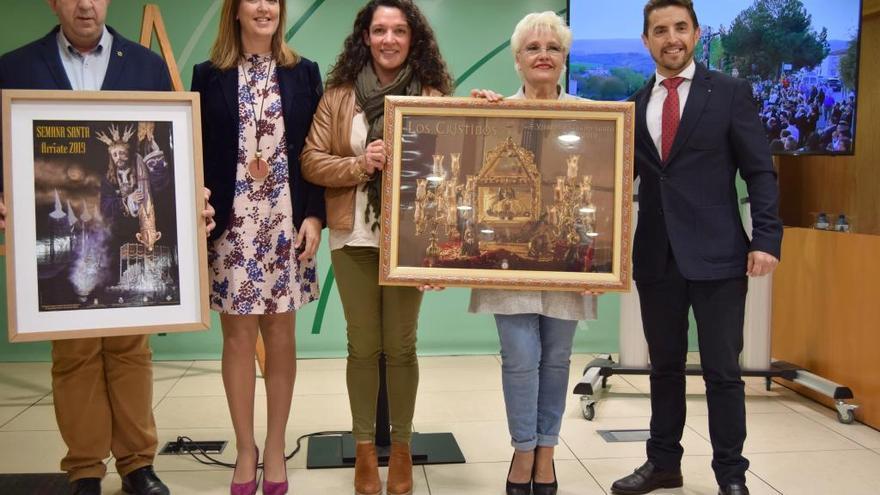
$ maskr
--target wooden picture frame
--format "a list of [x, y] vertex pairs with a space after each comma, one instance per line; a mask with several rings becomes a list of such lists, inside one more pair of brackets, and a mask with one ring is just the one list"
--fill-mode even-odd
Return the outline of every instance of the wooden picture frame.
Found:
[[4, 90], [2, 94], [4, 190], [7, 209], [6, 255], [9, 340], [14, 342], [204, 330], [210, 327], [205, 223], [200, 215], [204, 205], [199, 98], [196, 93], [144, 92]]
[[629, 291], [631, 272], [631, 225], [634, 146], [634, 104], [626, 103], [561, 100], [506, 100], [498, 104], [475, 98], [407, 97], [385, 97], [385, 141], [389, 159], [382, 178], [382, 226], [379, 284], [392, 285], [429, 285], [537, 290], [578, 290]]

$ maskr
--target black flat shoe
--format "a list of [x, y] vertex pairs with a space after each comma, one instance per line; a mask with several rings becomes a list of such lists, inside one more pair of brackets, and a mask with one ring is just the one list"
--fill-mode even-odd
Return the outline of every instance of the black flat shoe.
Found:
[[510, 466], [506, 480], [506, 495], [531, 495], [532, 491], [532, 485], [531, 481], [524, 483], [514, 483], [508, 480], [511, 472], [512, 472], [513, 463], [515, 458], [515, 453], [511, 460]]
[[672, 471], [666, 471], [658, 469], [652, 462], [648, 461], [635, 470], [633, 474], [629, 475], [614, 482], [611, 488], [612, 494], [619, 495], [640, 495], [645, 494], [660, 488], [675, 488], [683, 486], [683, 479], [680, 470]]
[[558, 490], [558, 485], [556, 473], [555, 468], [555, 461], [552, 462], [554, 481], [550, 483], [541, 483], [534, 480], [534, 473], [533, 471], [532, 491], [533, 495], [556, 495]]
[[749, 491], [745, 484], [731, 484], [719, 487], [718, 495], [749, 495]]
[[74, 481], [70, 484], [70, 491], [71, 495], [101, 495], [101, 478], [82, 478]]
[[138, 495], [170, 495], [170, 491], [166, 485], [161, 481], [155, 473], [152, 466], [150, 465], [138, 469], [124, 476], [122, 482], [122, 489], [124, 493]]

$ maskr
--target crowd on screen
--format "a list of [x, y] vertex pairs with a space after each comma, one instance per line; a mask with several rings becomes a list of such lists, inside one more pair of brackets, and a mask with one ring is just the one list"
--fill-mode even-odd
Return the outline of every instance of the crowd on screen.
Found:
[[812, 82], [815, 77], [797, 73], [785, 75], [777, 81], [761, 80], [753, 82], [753, 92], [759, 104], [759, 112], [772, 153], [801, 152], [831, 152], [840, 153], [851, 152], [854, 132], [855, 93], [851, 91], [845, 95], [841, 92], [840, 82], [836, 80]]

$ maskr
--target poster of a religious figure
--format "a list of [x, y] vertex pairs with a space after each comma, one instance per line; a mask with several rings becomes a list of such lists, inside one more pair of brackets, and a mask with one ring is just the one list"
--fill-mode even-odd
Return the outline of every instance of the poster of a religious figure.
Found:
[[2, 188], [7, 209], [6, 222], [7, 321], [10, 341], [31, 341], [203, 330], [210, 327], [208, 292], [204, 185], [198, 96], [190, 93], [153, 92], [5, 90], [2, 95], [3, 155]]
[[176, 226], [173, 213], [174, 193], [173, 155], [165, 152], [173, 147], [170, 122], [140, 121], [55, 121], [39, 120], [33, 122], [34, 147], [36, 244], [39, 303], [40, 311], [74, 310], [88, 308], [178, 304], [180, 295], [177, 261]]

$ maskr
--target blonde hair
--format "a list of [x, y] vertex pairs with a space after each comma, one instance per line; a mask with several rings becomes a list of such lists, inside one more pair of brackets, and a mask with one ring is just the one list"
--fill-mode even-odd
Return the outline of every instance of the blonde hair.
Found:
[[[237, 18], [238, 9], [242, 0], [224, 0], [217, 36], [211, 49], [210, 60], [215, 67], [222, 70], [227, 70], [237, 67], [244, 54], [242, 46], [239, 20]], [[299, 62], [300, 56], [284, 42], [286, 11], [286, 0], [279, 0], [279, 26], [272, 38], [271, 44], [272, 56], [278, 66], [287, 67], [293, 67]]]
[[510, 44], [512, 52], [515, 56], [519, 51], [525, 38], [533, 32], [538, 32], [549, 31], [556, 37], [562, 46], [565, 56], [569, 53], [572, 42], [572, 32], [566, 24], [564, 19], [551, 10], [538, 13], [532, 13], [528, 14], [519, 21], [515, 28], [510, 40]]

